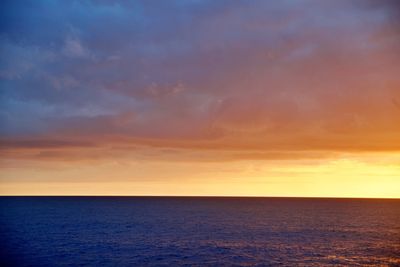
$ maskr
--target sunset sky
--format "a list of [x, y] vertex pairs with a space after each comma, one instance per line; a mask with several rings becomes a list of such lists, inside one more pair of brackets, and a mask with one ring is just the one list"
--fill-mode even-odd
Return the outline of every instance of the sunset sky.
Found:
[[267, 196], [376, 197], [400, 197], [400, 2], [395, 0], [275, 1], [204, 0], [158, 1], [153, 0], [133, 1], [18, 1], [2, 1], [0, 41], [0, 195], [212, 195]]

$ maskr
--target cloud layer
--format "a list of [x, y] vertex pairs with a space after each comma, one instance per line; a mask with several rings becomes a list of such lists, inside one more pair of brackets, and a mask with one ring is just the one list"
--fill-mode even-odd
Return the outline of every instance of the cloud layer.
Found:
[[[266, 159], [288, 157], [313, 157], [322, 151], [328, 153], [370, 151], [400, 151], [400, 56], [399, 5], [393, 1], [128, 1], [5, 1], [1, 12], [0, 61], [1, 94], [0, 133], [3, 159], [23, 158], [44, 159], [86, 159], [110, 155], [116, 158], [138, 153], [144, 157], [174, 158], [164, 151], [174, 151], [190, 158], [229, 159], [235, 158]], [[209, 151], [208, 157], [202, 154], [204, 150]]]

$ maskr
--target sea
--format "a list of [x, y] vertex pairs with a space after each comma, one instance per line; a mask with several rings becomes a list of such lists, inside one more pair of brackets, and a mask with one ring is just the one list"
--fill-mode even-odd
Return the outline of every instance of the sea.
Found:
[[400, 266], [400, 200], [368, 199], [281, 198], [211, 197], [0, 197], [0, 266], [217, 266]]

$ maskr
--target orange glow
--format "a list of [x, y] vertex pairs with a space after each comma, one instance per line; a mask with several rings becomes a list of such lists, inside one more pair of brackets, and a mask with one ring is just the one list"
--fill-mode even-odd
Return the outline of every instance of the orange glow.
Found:
[[[28, 5], [17, 6], [28, 11], [10, 13], [1, 39], [2, 59], [0, 66], [1, 93], [0, 132], [0, 195], [26, 194], [67, 195], [221, 195], [355, 197], [400, 197], [400, 58], [398, 8], [396, 1], [377, 1], [373, 4], [360, 1], [234, 1], [215, 3], [220, 1], [180, 1], [168, 8], [146, 3], [128, 4], [90, 1], [81, 7], [92, 6], [99, 12], [74, 12], [81, 4], [73, 2], [65, 16], [55, 18], [57, 11], [38, 18]], [[34, 3], [47, 11], [55, 7]]]
[[214, 162], [180, 161], [134, 161], [130, 160], [114, 161], [104, 161], [88, 164], [84, 162], [54, 163], [50, 165], [27, 164], [24, 168], [6, 168], [2, 174], [2, 185], [0, 194], [5, 195], [173, 195], [184, 196], [188, 195], [199, 196], [290, 196], [396, 198], [400, 198], [400, 154], [392, 153], [370, 153], [362, 155], [349, 154], [337, 158], [294, 160], [241, 160]]

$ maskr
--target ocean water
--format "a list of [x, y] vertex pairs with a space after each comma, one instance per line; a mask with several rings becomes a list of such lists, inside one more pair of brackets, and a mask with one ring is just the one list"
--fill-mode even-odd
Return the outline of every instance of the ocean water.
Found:
[[174, 198], [152, 197], [0, 197], [0, 216], [1, 266], [225, 266], [400, 266], [400, 200], [315, 199], [267, 198]]

